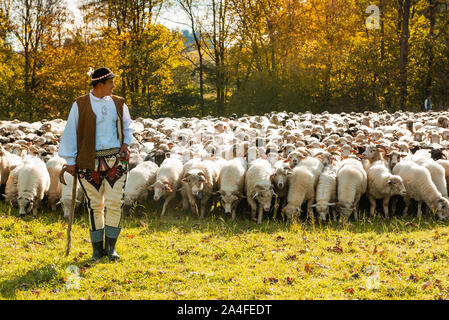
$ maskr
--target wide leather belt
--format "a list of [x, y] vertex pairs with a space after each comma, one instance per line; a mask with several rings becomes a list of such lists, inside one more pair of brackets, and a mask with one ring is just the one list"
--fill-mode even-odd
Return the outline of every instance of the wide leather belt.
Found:
[[112, 148], [110, 149], [100, 150], [96, 151], [96, 157], [106, 157], [115, 155], [119, 153], [120, 149], [121, 148]]

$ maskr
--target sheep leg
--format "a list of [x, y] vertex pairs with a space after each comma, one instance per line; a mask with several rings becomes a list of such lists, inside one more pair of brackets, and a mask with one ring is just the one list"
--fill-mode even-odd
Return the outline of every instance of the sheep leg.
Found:
[[231, 221], [235, 221], [236, 215], [236, 209], [235, 206], [232, 210], [232, 212]]
[[410, 197], [404, 197], [405, 206], [403, 212], [402, 216], [404, 217], [407, 216], [408, 212], [408, 210], [410, 203]]
[[337, 220], [337, 210], [334, 208], [330, 209], [332, 210], [333, 220], [335, 223]]
[[307, 215], [310, 215], [310, 219], [312, 224], [314, 223], [314, 214], [312, 206], [314, 201], [313, 200], [309, 200], [307, 203]]
[[358, 222], [358, 217], [359, 201], [361, 199], [358, 199], [354, 204], [353, 210], [354, 212], [354, 216], [355, 222]]
[[387, 197], [383, 199], [383, 204], [384, 214], [386, 219], [389, 219], [389, 205], [390, 197]]
[[189, 208], [189, 200], [187, 196], [186, 191], [184, 190], [185, 188], [183, 187], [181, 191], [182, 201], [182, 206], [184, 211], [187, 211]]
[[260, 224], [262, 223], [263, 215], [263, 209], [262, 205], [259, 204], [258, 209], [258, 216], [257, 223]]
[[33, 211], [33, 216], [36, 216], [38, 212], [38, 208], [37, 207], [38, 203], [36, 202], [37, 203], [33, 206], [32, 213]]
[[421, 218], [422, 214], [422, 201], [418, 201], [417, 206], [417, 217], [420, 218]]
[[249, 198], [247, 198], [247, 200], [251, 208], [251, 220], [255, 221], [256, 219], [257, 202], [253, 199]]
[[375, 213], [376, 205], [376, 199], [374, 197], [370, 196], [368, 196], [370, 204], [370, 216], [373, 217]]
[[[202, 200], [201, 198], [200, 207], [200, 218], [203, 219], [206, 211], [207, 205], [209, 201], [210, 198], [203, 198]], [[209, 213], [211, 208], [209, 206]]]
[[167, 207], [170, 201], [174, 198], [175, 194], [174, 192], [172, 193], [165, 199], [162, 210], [160, 218], [164, 217]]
[[392, 213], [394, 214], [396, 213], [397, 199], [395, 196], [392, 200]]
[[190, 192], [186, 192], [187, 198], [190, 205], [191, 210], [192, 208], [193, 213], [199, 215], [199, 211], [198, 207], [196, 203], [196, 201], [192, 194]]

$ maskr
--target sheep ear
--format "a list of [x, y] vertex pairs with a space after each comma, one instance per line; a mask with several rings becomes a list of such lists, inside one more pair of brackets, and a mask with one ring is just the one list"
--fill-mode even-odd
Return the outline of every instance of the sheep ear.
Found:
[[165, 187], [168, 192], [173, 192], [173, 189], [172, 189], [170, 184], [169, 183], [165, 183]]

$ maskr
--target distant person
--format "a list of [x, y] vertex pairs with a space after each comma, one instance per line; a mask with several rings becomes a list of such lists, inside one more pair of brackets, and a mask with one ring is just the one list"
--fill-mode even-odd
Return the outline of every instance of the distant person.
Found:
[[428, 112], [432, 110], [431, 95], [430, 93], [425, 100], [424, 105], [424, 111]]
[[75, 177], [77, 177], [87, 199], [91, 241], [93, 249], [92, 260], [96, 260], [107, 255], [112, 261], [120, 258], [115, 249], [116, 242], [121, 230], [122, 214], [122, 200], [127, 176], [129, 156], [128, 147], [133, 139], [130, 114], [123, 98], [111, 94], [115, 87], [114, 79], [117, 75], [113, 74], [108, 68], [99, 68], [88, 73], [91, 78], [91, 84], [93, 88], [89, 93], [75, 99], [68, 118], [60, 143], [58, 152], [60, 156], [66, 159], [67, 163], [66, 171]]

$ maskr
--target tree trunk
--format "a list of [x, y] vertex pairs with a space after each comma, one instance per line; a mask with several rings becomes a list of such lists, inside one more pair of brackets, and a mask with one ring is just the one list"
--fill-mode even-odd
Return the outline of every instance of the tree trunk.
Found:
[[410, 34], [409, 27], [410, 14], [411, 4], [411, 0], [401, 0], [402, 8], [402, 30], [400, 42], [400, 57], [399, 61], [400, 75], [400, 109], [405, 110], [407, 102], [407, 96], [408, 92], [407, 85], [407, 67], [408, 63], [409, 43], [409, 38]]
[[433, 43], [434, 34], [435, 20], [436, 22], [435, 16], [438, 5], [435, 0], [429, 0], [429, 10], [428, 17], [430, 25], [429, 28], [429, 33], [427, 42], [428, 44], [427, 48], [428, 52], [428, 60], [427, 67], [428, 67], [426, 80], [425, 84], [424, 93], [427, 97], [432, 92], [431, 87], [433, 79], [433, 62], [434, 58]]

